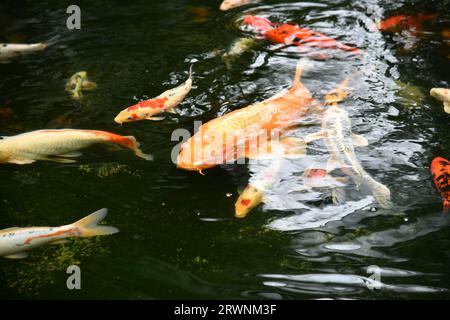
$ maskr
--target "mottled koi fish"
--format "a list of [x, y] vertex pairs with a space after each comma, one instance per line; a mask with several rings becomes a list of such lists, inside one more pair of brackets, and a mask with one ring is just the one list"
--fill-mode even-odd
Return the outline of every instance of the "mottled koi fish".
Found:
[[445, 213], [448, 213], [450, 209], [450, 161], [441, 157], [436, 157], [432, 162], [430, 168], [431, 174], [436, 187], [443, 199], [443, 209]]
[[175, 113], [174, 108], [180, 104], [190, 91], [192, 87], [192, 65], [189, 71], [189, 78], [184, 83], [177, 87], [166, 91], [154, 98], [142, 101], [134, 105], [123, 110], [115, 117], [114, 121], [119, 124], [142, 120], [161, 120], [165, 118], [161, 117], [156, 117], [154, 116], [166, 112]]
[[260, 2], [260, 0], [225, 0], [221, 3], [220, 7], [220, 10], [225, 11], [238, 7], [248, 4]]
[[420, 14], [418, 15], [400, 15], [394, 16], [380, 22], [377, 26], [379, 30], [384, 31], [400, 31], [404, 30], [415, 31], [422, 31], [424, 22], [434, 20], [438, 18], [439, 14]]
[[54, 161], [64, 163], [72, 163], [77, 161], [70, 159], [82, 155], [78, 150], [100, 143], [109, 143], [119, 145], [134, 151], [137, 156], [151, 161], [152, 156], [143, 153], [139, 148], [139, 144], [133, 136], [123, 136], [104, 131], [92, 130], [62, 129], [56, 129], [54, 130], [39, 130], [8, 137], [4, 137], [0, 141], [0, 163], [29, 164], [39, 160], [43, 160]]
[[102, 235], [111, 235], [120, 231], [117, 228], [109, 226], [101, 226], [97, 225], [107, 216], [107, 209], [101, 209], [82, 219], [72, 224], [59, 227], [37, 227], [19, 228], [17, 227], [0, 230], [0, 257], [12, 259], [22, 259], [27, 257], [28, 255], [25, 251], [48, 244], [64, 243], [66, 238], [81, 237], [90, 237]]
[[0, 43], [0, 63], [8, 63], [12, 59], [18, 57], [22, 55], [29, 54], [37, 51], [41, 51], [45, 49], [47, 45], [43, 43], [27, 44], [14, 44]]
[[83, 95], [82, 91], [90, 91], [96, 89], [97, 87], [96, 83], [89, 81], [87, 76], [87, 72], [85, 71], [81, 71], [72, 75], [69, 80], [66, 84], [66, 91], [69, 91], [73, 100], [77, 100], [79, 101], [83, 99]]
[[438, 100], [443, 102], [444, 106], [444, 111], [449, 114], [450, 114], [450, 89], [444, 88], [434, 88], [430, 90], [430, 95]]
[[[229, 113], [214, 119], [202, 125], [194, 136], [182, 144], [177, 161], [177, 166], [182, 169], [199, 171], [243, 158], [256, 159], [272, 158], [282, 156], [302, 156], [305, 150], [297, 147], [297, 142], [295, 138], [288, 138], [272, 139], [272, 134], [277, 132], [281, 133], [290, 127], [297, 126], [303, 117], [322, 110], [320, 105], [312, 96], [310, 92], [300, 81], [302, 66], [301, 60], [297, 65], [295, 78], [290, 89], [283, 91], [268, 99]], [[283, 150], [284, 154], [279, 154], [279, 150]], [[284, 148], [279, 148], [280, 143]]]
[[360, 54], [364, 53], [360, 49], [343, 44], [332, 38], [323, 34], [304, 27], [285, 23], [280, 25], [275, 24], [265, 18], [249, 15], [244, 18], [244, 23], [252, 27], [267, 39], [273, 43], [288, 45], [288, 46], [293, 45], [297, 46], [301, 49], [307, 50], [311, 47], [326, 49], [336, 49], [355, 54]]

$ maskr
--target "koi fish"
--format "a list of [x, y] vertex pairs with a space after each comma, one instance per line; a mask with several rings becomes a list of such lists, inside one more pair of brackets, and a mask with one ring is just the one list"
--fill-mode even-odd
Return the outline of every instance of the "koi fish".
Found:
[[46, 130], [39, 130], [8, 137], [4, 137], [0, 141], [0, 163], [29, 164], [39, 160], [53, 161], [63, 163], [73, 163], [77, 161], [70, 159], [82, 155], [78, 150], [99, 143], [109, 143], [122, 146], [134, 151], [135, 155], [147, 160], [151, 160], [152, 156], [143, 153], [139, 148], [139, 144], [133, 136], [123, 136], [104, 131], [90, 130], [64, 129], [50, 129]]
[[437, 157], [433, 159], [430, 168], [431, 174], [437, 189], [441, 195], [443, 199], [443, 209], [446, 214], [450, 209], [450, 162], [442, 157]]
[[28, 255], [25, 251], [49, 244], [59, 244], [67, 242], [66, 238], [83, 237], [91, 237], [103, 235], [111, 235], [120, 231], [117, 228], [109, 226], [103, 226], [97, 225], [107, 216], [107, 209], [103, 208], [72, 224], [58, 227], [36, 227], [20, 228], [16, 227], [0, 230], [0, 257], [11, 259], [22, 259], [27, 257]]
[[37, 51], [41, 51], [45, 49], [47, 45], [43, 43], [27, 44], [14, 44], [0, 43], [0, 63], [6, 63], [10, 62], [10, 60], [19, 56], [29, 54]]
[[278, 26], [265, 18], [249, 15], [244, 18], [244, 23], [250, 26], [267, 39], [273, 43], [283, 44], [288, 46], [293, 45], [297, 46], [301, 49], [308, 49], [311, 47], [315, 47], [325, 49], [337, 49], [355, 54], [362, 54], [363, 52], [357, 48], [345, 45], [330, 37], [307, 28], [285, 23]]
[[305, 137], [305, 142], [308, 143], [315, 140], [323, 138], [330, 154], [327, 166], [327, 173], [340, 168], [342, 172], [351, 178], [358, 188], [361, 186], [366, 188], [370, 191], [382, 208], [389, 208], [392, 206], [390, 198], [390, 189], [373, 179], [363, 168], [357, 158], [354, 151], [354, 146], [367, 146], [368, 142], [364, 137], [353, 134], [351, 128], [351, 122], [347, 112], [336, 105], [331, 105], [324, 113], [322, 121], [322, 130], [317, 133], [311, 134]]
[[276, 181], [280, 167], [281, 162], [278, 157], [271, 162], [269, 166], [265, 167], [262, 171], [257, 173], [256, 175], [252, 177], [251, 181], [240, 194], [235, 204], [235, 217], [239, 218], [243, 218], [247, 216], [251, 210], [252, 210], [264, 201], [264, 194]]
[[78, 101], [83, 99], [83, 95], [82, 91], [89, 90], [93, 90], [97, 88], [97, 87], [96, 83], [89, 81], [87, 77], [87, 72], [85, 71], [80, 71], [71, 76], [69, 80], [66, 85], [66, 89], [64, 90], [71, 92], [71, 96], [73, 100], [78, 100]]
[[220, 8], [220, 10], [225, 11], [238, 7], [242, 6], [247, 4], [260, 2], [260, 0], [225, 0], [221, 3]]
[[394, 31], [409, 30], [418, 32], [423, 29], [422, 23], [427, 21], [434, 20], [438, 18], [439, 14], [428, 14], [430, 15], [422, 14], [417, 15], [400, 15], [394, 16], [380, 22], [377, 26], [379, 30], [384, 31]]
[[222, 57], [222, 59], [226, 65], [228, 69], [230, 69], [233, 62], [244, 53], [249, 50], [256, 45], [256, 41], [254, 39], [250, 38], [240, 38], [233, 42], [233, 43], [228, 51]]
[[177, 87], [166, 91], [154, 98], [142, 101], [134, 105], [123, 110], [115, 117], [114, 121], [119, 124], [142, 120], [163, 120], [165, 117], [156, 117], [154, 116], [164, 112], [176, 113], [173, 109], [181, 103], [190, 91], [192, 87], [192, 65], [189, 71], [189, 77], [184, 83]]
[[[321, 110], [319, 103], [313, 99], [310, 92], [300, 81], [302, 66], [302, 60], [297, 65], [295, 78], [290, 89], [283, 91], [268, 99], [229, 113], [209, 121], [201, 126], [196, 134], [182, 144], [177, 160], [177, 166], [182, 169], [202, 172], [202, 170], [221, 164], [234, 161], [241, 158], [260, 159], [268, 159], [281, 156], [301, 156], [305, 153], [304, 144], [301, 146], [295, 138], [283, 138], [276, 140], [272, 135], [281, 133], [290, 127], [298, 125], [300, 120], [307, 115]], [[283, 149], [283, 155], [278, 151]]]
[[450, 114], [450, 89], [442, 88], [432, 88], [430, 91], [430, 95], [438, 100], [443, 102], [444, 106], [444, 111], [449, 114]]

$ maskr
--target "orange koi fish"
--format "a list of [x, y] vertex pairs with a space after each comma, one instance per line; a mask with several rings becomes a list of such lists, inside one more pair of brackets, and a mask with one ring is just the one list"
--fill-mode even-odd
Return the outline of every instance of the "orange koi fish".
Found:
[[249, 15], [244, 18], [244, 23], [250, 26], [263, 35], [267, 39], [273, 43], [288, 45], [295, 45], [302, 49], [308, 49], [311, 47], [315, 47], [325, 49], [336, 49], [356, 54], [363, 54], [360, 49], [343, 44], [332, 38], [321, 33], [314, 31], [313, 30], [295, 25], [285, 23], [278, 26], [265, 18]]
[[427, 15], [423, 14], [417, 15], [400, 15], [394, 16], [380, 22], [377, 26], [379, 30], [384, 31], [394, 31], [409, 30], [417, 32], [423, 30], [423, 22], [434, 20], [438, 18], [439, 14], [431, 14]]
[[161, 117], [155, 117], [155, 115], [165, 112], [175, 113], [174, 108], [181, 103], [190, 91], [192, 87], [192, 65], [189, 72], [189, 78], [184, 83], [177, 87], [164, 92], [157, 97], [148, 100], [142, 101], [134, 105], [123, 110], [115, 117], [114, 121], [119, 124], [142, 120], [161, 120], [165, 118]]
[[[244, 158], [260, 159], [281, 156], [299, 156], [304, 154], [304, 148], [299, 147], [295, 138], [285, 138], [277, 139], [283, 131], [298, 124], [299, 120], [310, 113], [320, 111], [321, 107], [312, 97], [310, 92], [300, 81], [302, 65], [299, 61], [297, 65], [295, 78], [290, 89], [279, 93], [271, 98], [231, 112], [208, 122], [202, 125], [194, 136], [184, 142], [178, 155], [177, 166], [182, 169], [200, 171], [207, 168]], [[279, 150], [284, 150], [284, 155], [280, 154]]]
[[109, 226], [97, 225], [107, 216], [107, 209], [101, 209], [82, 219], [72, 224], [58, 227], [36, 227], [18, 228], [16, 227], [0, 230], [0, 257], [11, 259], [22, 259], [27, 257], [28, 255], [25, 251], [51, 243], [56, 244], [67, 242], [66, 238], [79, 237], [90, 237], [102, 235], [111, 235], [120, 231], [117, 228]]
[[437, 189], [441, 195], [443, 199], [443, 209], [445, 213], [448, 213], [450, 209], [450, 161], [447, 160], [441, 157], [436, 157], [432, 162], [430, 168], [431, 174]]
[[29, 164], [39, 160], [45, 160], [63, 163], [73, 163], [77, 161], [70, 159], [82, 155], [78, 150], [99, 143], [109, 143], [119, 145], [134, 151], [137, 156], [151, 161], [152, 156], [143, 153], [139, 148], [139, 144], [133, 136], [123, 136], [104, 131], [92, 130], [62, 129], [55, 129], [53, 130], [39, 130], [8, 137], [4, 137], [0, 141], [0, 163]]

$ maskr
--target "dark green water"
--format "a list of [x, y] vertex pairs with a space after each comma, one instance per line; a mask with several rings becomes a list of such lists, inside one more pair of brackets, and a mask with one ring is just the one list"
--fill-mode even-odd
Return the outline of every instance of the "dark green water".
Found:
[[[137, 137], [144, 151], [155, 155], [155, 161], [147, 162], [126, 151], [119, 152], [100, 147], [90, 148], [76, 164], [37, 163], [24, 166], [0, 165], [0, 229], [15, 226], [61, 225], [73, 222], [102, 207], [109, 208], [108, 224], [118, 227], [121, 232], [113, 236], [72, 241], [64, 246], [49, 246], [33, 250], [26, 260], [0, 260], [0, 298], [268, 298], [272, 299], [359, 298], [367, 299], [448, 298], [450, 286], [450, 230], [448, 218], [442, 215], [440, 197], [433, 186], [428, 167], [434, 156], [450, 157], [449, 116], [445, 114], [441, 103], [427, 96], [430, 87], [449, 87], [449, 49], [440, 37], [440, 31], [449, 27], [449, 1], [390, 2], [377, 0], [300, 2], [271, 1], [223, 13], [218, 10], [219, 1], [76, 1], [82, 12], [82, 30], [73, 32], [66, 29], [66, 4], [60, 1], [14, 1], [0, 2], [0, 42], [37, 42], [51, 39], [55, 43], [43, 52], [28, 56], [9, 64], [0, 64], [0, 108], [10, 108], [13, 115], [0, 117], [0, 135], [12, 135], [37, 129], [66, 127], [104, 130]], [[351, 116], [354, 131], [367, 137], [371, 145], [357, 150], [359, 159], [368, 172], [391, 189], [395, 206], [390, 210], [371, 210], [375, 205], [370, 197], [350, 189], [351, 197], [346, 205], [332, 206], [324, 194], [295, 192], [302, 170], [313, 162], [324, 163], [327, 157], [324, 144], [318, 141], [303, 160], [284, 160], [280, 174], [282, 181], [270, 190], [270, 201], [241, 221], [233, 217], [238, 186], [244, 186], [259, 166], [229, 165], [208, 170], [205, 176], [177, 169], [170, 159], [171, 149], [178, 143], [170, 139], [173, 130], [184, 127], [192, 132], [194, 120], [207, 121], [234, 109], [262, 100], [289, 86], [300, 54], [291, 48], [280, 50], [265, 42], [239, 59], [230, 70], [226, 68], [220, 57], [234, 40], [248, 33], [238, 26], [243, 13], [258, 14], [276, 21], [293, 21], [337, 38], [369, 53], [363, 61], [337, 56], [326, 61], [315, 61], [303, 77], [304, 84], [320, 99], [343, 79], [357, 69], [364, 73], [343, 105]], [[170, 115], [161, 122], [137, 122], [119, 126], [112, 121], [117, 112], [143, 98], [153, 97], [185, 80], [190, 62], [194, 62], [194, 88], [178, 109], [178, 115]], [[401, 53], [403, 36], [368, 32], [368, 16], [381, 17], [422, 11], [443, 13], [438, 20], [426, 25], [426, 34], [413, 51]], [[85, 69], [99, 86], [82, 105], [72, 102], [64, 88], [67, 79], [74, 73]], [[69, 291], [66, 287], [66, 267], [77, 263], [82, 269], [82, 290]], [[382, 269], [382, 290], [368, 290], [366, 268], [372, 264]], [[412, 97], [402, 98], [397, 80], [417, 87], [425, 97], [415, 105]], [[316, 122], [297, 130], [299, 136], [317, 131], [320, 125]], [[207, 13], [199, 20], [198, 7]]]

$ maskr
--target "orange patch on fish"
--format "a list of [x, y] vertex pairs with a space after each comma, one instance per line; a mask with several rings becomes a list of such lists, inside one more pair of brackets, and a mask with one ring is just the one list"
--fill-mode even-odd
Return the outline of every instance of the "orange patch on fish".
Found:
[[450, 209], [450, 161], [441, 157], [436, 157], [432, 162], [430, 168], [431, 174], [437, 189], [441, 195], [443, 199], [443, 204], [444, 212], [448, 212]]
[[152, 99], [142, 101], [126, 109], [129, 111], [132, 111], [141, 108], [149, 108], [153, 109], [158, 108], [163, 109], [165, 102], [169, 99], [166, 97], [162, 98]]
[[24, 243], [25, 245], [30, 244], [34, 239], [43, 238], [47, 238], [62, 235], [67, 234], [71, 235], [80, 234], [79, 229], [77, 228], [70, 228], [72, 229], [64, 230], [56, 231], [56, 232], [48, 234], [36, 236], [27, 238]]

